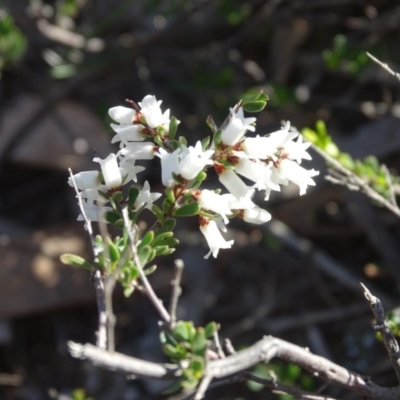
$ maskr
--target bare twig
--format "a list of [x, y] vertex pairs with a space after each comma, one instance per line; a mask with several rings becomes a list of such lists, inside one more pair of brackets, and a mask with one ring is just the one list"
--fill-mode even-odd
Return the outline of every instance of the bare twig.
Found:
[[400, 81], [400, 74], [393, 71], [388, 65], [388, 64], [382, 62], [378, 59], [369, 53], [367, 51], [367, 56], [378, 65], [386, 71], [391, 75], [395, 77], [396, 79]]
[[376, 320], [375, 329], [382, 335], [382, 339], [399, 382], [400, 382], [400, 349], [396, 339], [390, 329], [386, 316], [385, 312], [380, 300], [372, 294], [361, 282], [360, 285], [368, 302]]
[[297, 399], [318, 400], [339, 400], [331, 397], [327, 397], [323, 395], [318, 395], [306, 392], [301, 390], [278, 382], [274, 379], [267, 379], [259, 377], [249, 372], [243, 372], [239, 375], [247, 380], [251, 380], [271, 389], [273, 393], [284, 393], [292, 395]]
[[143, 270], [137, 251], [137, 245], [132, 230], [131, 223], [128, 216], [128, 211], [125, 206], [122, 210], [123, 219], [125, 228], [128, 235], [129, 240], [130, 244], [130, 248], [136, 268], [138, 269], [139, 275], [144, 288], [145, 293], [154, 306], [158, 312], [160, 316], [165, 323], [170, 324], [171, 319], [170, 315], [164, 306], [162, 302], [157, 296], [154, 291]]
[[181, 289], [180, 284], [182, 276], [184, 265], [183, 261], [180, 258], [175, 261], [175, 274], [174, 278], [171, 282], [172, 287], [172, 291], [169, 311], [170, 317], [170, 327], [173, 329], [176, 323], [176, 314], [179, 296], [181, 295]]
[[397, 216], [400, 217], [400, 209], [382, 196], [369, 186], [368, 183], [343, 166], [339, 161], [325, 153], [324, 151], [317, 147], [318, 146], [313, 145], [314, 150], [320, 154], [326, 161], [333, 166], [333, 168], [343, 174], [343, 181], [338, 180], [337, 183], [347, 186], [351, 190], [355, 190], [355, 188], [362, 191], [369, 197], [374, 200], [375, 200], [384, 206]]
[[142, 360], [115, 352], [111, 353], [105, 350], [90, 344], [81, 345], [70, 341], [67, 344], [71, 355], [76, 358], [90, 360], [94, 364], [105, 369], [117, 371], [127, 374], [151, 378], [166, 379], [172, 379], [179, 375], [180, 367], [155, 363]]
[[194, 397], [194, 400], [200, 400], [204, 398], [205, 393], [210, 385], [211, 381], [212, 383], [213, 376], [206, 373], [203, 377], [198, 387], [198, 388]]
[[[380, 387], [372, 382], [369, 378], [365, 378], [351, 371], [320, 356], [313, 354], [308, 350], [275, 337], [268, 336], [249, 347], [233, 354], [223, 359], [212, 360], [207, 363], [205, 375], [208, 379], [204, 384], [214, 379], [221, 379], [241, 372], [261, 362], [270, 362], [274, 357], [298, 365], [321, 379], [333, 384], [343, 387], [356, 394], [368, 398], [384, 400], [398, 400], [400, 396], [400, 386], [393, 388]], [[161, 379], [173, 376], [178, 376], [180, 369], [176, 367], [153, 363], [126, 356], [116, 352], [112, 353], [89, 344], [83, 345], [69, 342], [68, 346], [72, 356], [83, 359], [87, 359], [104, 368], [131, 374]]]
[[225, 356], [225, 355], [222, 348], [219, 338], [218, 330], [215, 330], [214, 334], [213, 335], [214, 344], [217, 351], [218, 357], [220, 358], [224, 358]]
[[87, 215], [84, 208], [81, 196], [80, 196], [78, 188], [76, 184], [72, 170], [69, 168], [68, 170], [75, 190], [77, 195], [79, 207], [84, 220], [86, 229], [90, 240], [94, 259], [94, 263], [97, 268], [93, 275], [98, 311], [98, 329], [96, 333], [97, 341], [96, 339], [97, 346], [103, 349], [107, 348], [108, 344], [108, 339], [107, 334], [109, 330], [108, 325], [109, 322], [107, 312], [104, 283], [98, 264], [99, 256], [99, 251], [98, 246], [96, 246], [94, 235], [90, 220]]

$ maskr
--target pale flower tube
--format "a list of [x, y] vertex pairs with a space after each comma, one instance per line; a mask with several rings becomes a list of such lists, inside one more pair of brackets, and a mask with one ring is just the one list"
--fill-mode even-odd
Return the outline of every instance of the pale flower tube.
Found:
[[210, 219], [201, 217], [200, 220], [200, 230], [206, 239], [207, 243], [210, 248], [210, 250], [204, 258], [208, 259], [211, 254], [216, 258], [220, 249], [225, 249], [230, 248], [234, 242], [233, 240], [226, 241], [219, 230], [215, 221]]

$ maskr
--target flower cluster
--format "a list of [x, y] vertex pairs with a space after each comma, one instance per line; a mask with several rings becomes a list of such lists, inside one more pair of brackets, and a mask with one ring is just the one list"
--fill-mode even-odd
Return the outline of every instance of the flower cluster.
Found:
[[[233, 240], [226, 241], [220, 232], [225, 232], [230, 218], [237, 216], [250, 223], [261, 224], [270, 220], [271, 216], [266, 210], [257, 206], [252, 200], [255, 191], [263, 191], [265, 200], [269, 199], [271, 191], [279, 191], [282, 185], [287, 185], [291, 182], [299, 186], [301, 196], [310, 185], [316, 185], [312, 178], [319, 173], [313, 169], [307, 170], [301, 164], [302, 160], [312, 159], [307, 151], [310, 144], [302, 142], [302, 136], [296, 131], [291, 129], [288, 121], [281, 129], [266, 136], [246, 137], [247, 131], [255, 131], [256, 118], [246, 118], [242, 107], [238, 105], [231, 109], [228, 118], [220, 129], [215, 129], [212, 141], [206, 139], [198, 142], [193, 146], [188, 146], [184, 138], [175, 139], [175, 132], [179, 121], [170, 116], [169, 110], [162, 112], [159, 101], [153, 96], [148, 95], [137, 105], [131, 101], [132, 108], [117, 106], [109, 110], [109, 115], [115, 122], [110, 125], [115, 132], [112, 143], [120, 142], [120, 150], [115, 154], [111, 154], [103, 160], [96, 157], [94, 161], [100, 163], [101, 173], [96, 171], [82, 172], [74, 176], [75, 183], [80, 191], [79, 195], [84, 201], [84, 210], [91, 220], [105, 220], [105, 214], [116, 207], [104, 206], [105, 201], [118, 198], [122, 203], [121, 186], [137, 180], [137, 174], [145, 168], [135, 165], [137, 161], [151, 159], [155, 157], [160, 158], [162, 173], [161, 180], [166, 189], [166, 199], [163, 204], [162, 209], [153, 204], [162, 194], [151, 192], [147, 181], [130, 205], [133, 210], [151, 209], [160, 221], [175, 215], [198, 215], [200, 228], [210, 248], [206, 258], [211, 254], [216, 257], [220, 249], [231, 248]], [[228, 193], [222, 194], [217, 191], [200, 188], [208, 169], [213, 167], [216, 172], [219, 180]], [[248, 185], [241, 177], [247, 178]], [[102, 207], [99, 213], [99, 203]], [[74, 181], [70, 178], [71, 186]]]

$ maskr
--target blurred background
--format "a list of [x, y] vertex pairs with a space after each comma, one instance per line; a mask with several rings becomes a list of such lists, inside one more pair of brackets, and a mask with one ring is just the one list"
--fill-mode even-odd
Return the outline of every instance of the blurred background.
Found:
[[[128, 100], [140, 101], [146, 94], [154, 94], [181, 122], [179, 134], [187, 136], [190, 144], [210, 134], [204, 120], [211, 114], [219, 125], [233, 106], [248, 89], [261, 88], [271, 98], [265, 110], [257, 115], [257, 133], [262, 135], [277, 129], [285, 119], [299, 129], [313, 127], [320, 118], [340, 148], [358, 159], [373, 154], [393, 171], [400, 170], [400, 83], [367, 58], [366, 50], [397, 70], [400, 62], [400, 6], [396, 0], [163, 0], [89, 0], [21, 1], [3, 0], [0, 4], [0, 394], [1, 400], [84, 399], [112, 400], [159, 399], [170, 383], [130, 379], [69, 357], [66, 341], [94, 342], [97, 319], [95, 293], [88, 272], [60, 265], [59, 255], [68, 251], [90, 257], [90, 250], [82, 223], [75, 222], [78, 212], [74, 191], [67, 185], [68, 166], [75, 172], [98, 168], [92, 162], [94, 148], [101, 159], [113, 151], [107, 110]], [[400, 303], [400, 226], [398, 218], [356, 193], [324, 181], [324, 162], [316, 153], [306, 167], [321, 170], [316, 187], [300, 198], [297, 187], [290, 186], [280, 193], [274, 193], [266, 206], [276, 220], [260, 228], [231, 221], [228, 235], [236, 240], [233, 249], [221, 251], [217, 260], [203, 260], [207, 250], [195, 218], [179, 222], [177, 234], [182, 243], [171, 257], [160, 258], [151, 282], [161, 298], [168, 303], [174, 258], [182, 258], [186, 264], [178, 316], [203, 324], [211, 320], [221, 323], [221, 338], [230, 338], [237, 349], [247, 346], [269, 333], [303, 346], [361, 374], [368, 375], [381, 385], [396, 385], [395, 376], [371, 326], [371, 314], [358, 286], [360, 280], [392, 310]], [[149, 360], [166, 361], [159, 348], [157, 316], [146, 298], [137, 293], [127, 300], [118, 288], [115, 294], [116, 350]], [[315, 391], [322, 383], [294, 366], [275, 362], [254, 368], [261, 377], [273, 370], [280, 381]], [[209, 391], [206, 399], [288, 399], [253, 384], [239, 383]], [[152, 191], [162, 191], [156, 160], [138, 178], [151, 181]], [[324, 392], [343, 399], [354, 398], [335, 387]], [[211, 188], [217, 184], [212, 177], [207, 182]]]

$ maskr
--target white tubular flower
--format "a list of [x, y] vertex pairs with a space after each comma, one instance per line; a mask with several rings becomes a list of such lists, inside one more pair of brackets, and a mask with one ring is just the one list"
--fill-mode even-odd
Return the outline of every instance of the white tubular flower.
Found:
[[158, 146], [151, 142], [132, 142], [125, 145], [127, 146], [123, 148], [117, 153], [117, 157], [123, 156], [125, 159], [144, 160], [149, 160], [154, 158], [154, 153]]
[[155, 192], [151, 193], [150, 190], [150, 186], [148, 182], [149, 181], [146, 181], [143, 186], [142, 190], [140, 190], [139, 194], [136, 201], [135, 200], [134, 208], [137, 209], [142, 208], [145, 204], [145, 208], [150, 209], [154, 201], [155, 201], [163, 195], [160, 193]]
[[121, 187], [122, 183], [122, 176], [118, 164], [116, 156], [113, 152], [108, 157], [103, 160], [97, 157], [92, 160], [99, 163], [101, 167], [103, 176], [107, 189], [115, 189]]
[[99, 176], [99, 172], [97, 171], [86, 171], [75, 174], [73, 177], [69, 177], [68, 182], [68, 184], [72, 187], [74, 187], [73, 181], [75, 181], [75, 183], [78, 189], [81, 190], [89, 189], [98, 187], [100, 184]]
[[183, 146], [181, 152], [179, 156], [179, 170], [175, 172], [180, 175], [187, 180], [192, 180], [204, 169], [206, 165], [211, 165], [210, 157], [214, 154], [214, 150], [203, 151], [202, 146], [199, 140], [194, 147], [190, 146], [189, 147]]
[[201, 195], [196, 196], [197, 201], [201, 208], [208, 211], [211, 211], [221, 216], [225, 224], [229, 223], [227, 216], [233, 214], [229, 206], [229, 199], [212, 191], [207, 189], [203, 189], [200, 194]]
[[295, 162], [288, 159], [283, 159], [280, 163], [277, 169], [280, 178], [288, 180], [299, 186], [300, 190], [300, 195], [304, 195], [306, 192], [308, 186], [315, 186], [315, 182], [311, 178], [318, 175], [320, 171], [311, 170], [307, 170]]
[[214, 220], [210, 220], [206, 218], [200, 217], [200, 230], [205, 237], [209, 247], [210, 247], [210, 250], [204, 258], [208, 259], [211, 254], [216, 258], [220, 249], [230, 248], [234, 242], [233, 240], [226, 241], [223, 237], [217, 226], [216, 222]]
[[272, 133], [265, 137], [261, 137], [258, 135], [254, 138], [246, 138], [243, 143], [242, 146], [243, 151], [251, 158], [258, 158], [263, 160], [269, 157], [274, 157], [274, 155], [278, 149], [286, 149], [286, 145], [292, 140], [297, 137], [300, 133], [290, 131], [290, 122], [287, 122], [280, 130]]
[[300, 164], [302, 159], [308, 160], [312, 160], [310, 155], [306, 150], [311, 146], [311, 142], [303, 142], [303, 137], [299, 133], [299, 135], [296, 142], [292, 141], [286, 144], [285, 149], [285, 150], [288, 154], [290, 159], [294, 160], [299, 164]]
[[239, 107], [236, 113], [234, 109], [230, 107], [230, 119], [228, 124], [222, 132], [221, 137], [222, 143], [228, 146], [233, 146], [241, 140], [245, 134], [247, 130], [254, 131], [255, 127], [251, 124], [256, 121], [256, 117], [245, 118], [244, 115], [243, 108]]
[[109, 116], [115, 121], [123, 125], [131, 125], [135, 119], [136, 115], [137, 114], [135, 110], [131, 108], [121, 106], [117, 106], [109, 109], [108, 112]]
[[130, 142], [141, 141], [145, 139], [141, 132], [144, 126], [140, 124], [130, 125], [119, 125], [111, 123], [110, 126], [117, 133], [112, 137], [111, 143], [115, 143], [119, 141], [126, 146]]
[[267, 211], [256, 206], [255, 207], [243, 210], [242, 216], [243, 220], [249, 223], [256, 224], [262, 224], [268, 222], [271, 218], [271, 214], [267, 212]]
[[[105, 218], [105, 214], [110, 211], [112, 211], [112, 207], [100, 206], [102, 205], [89, 204], [88, 202], [82, 201], [84, 211], [86, 216], [89, 221], [98, 222], [107, 222]], [[84, 219], [83, 215], [81, 214], [80, 214], [77, 219], [79, 221], [83, 221]]]
[[173, 186], [176, 183], [173, 177], [173, 173], [176, 173], [179, 167], [178, 149], [171, 153], [168, 153], [164, 148], [159, 148], [158, 152], [154, 154], [159, 157], [161, 161], [162, 175], [162, 182], [164, 186], [169, 187]]
[[135, 164], [135, 160], [133, 159], [125, 159], [121, 161], [120, 173], [123, 178], [125, 183], [132, 181], [137, 182], [137, 174], [142, 171], [146, 168], [142, 166], [136, 166]]
[[233, 170], [226, 169], [220, 173], [218, 178], [222, 185], [224, 185], [226, 189], [238, 199], [245, 197], [250, 198], [254, 195], [254, 190], [246, 185], [238, 176]]
[[100, 191], [106, 193], [108, 188], [104, 185], [100, 185], [95, 188], [91, 188], [83, 190], [79, 193], [79, 196], [83, 199], [87, 199], [87, 204], [94, 204], [95, 201], [105, 201], [104, 197], [98, 192]]
[[160, 106], [162, 102], [161, 100], [157, 101], [155, 96], [148, 95], [143, 98], [142, 102], [138, 103], [141, 108], [141, 113], [145, 119], [147, 124], [151, 128], [156, 128], [160, 126], [165, 126], [163, 127], [168, 128], [170, 121], [170, 111], [169, 109], [162, 113]]
[[179, 175], [186, 180], [192, 180], [208, 165], [212, 164], [210, 158], [214, 152], [214, 150], [202, 151], [201, 143], [199, 140], [194, 147], [190, 146], [190, 147], [183, 146], [170, 153], [161, 148], [154, 154], [161, 159], [162, 175], [162, 181], [164, 185], [168, 187], [172, 186], [176, 183], [173, 177], [173, 174]]

